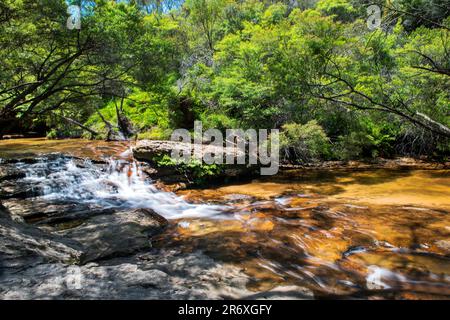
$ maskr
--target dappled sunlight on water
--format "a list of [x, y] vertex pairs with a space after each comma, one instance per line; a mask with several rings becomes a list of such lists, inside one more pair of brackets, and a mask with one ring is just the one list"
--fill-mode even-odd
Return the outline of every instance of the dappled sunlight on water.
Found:
[[319, 196], [328, 200], [343, 200], [350, 202], [373, 204], [395, 204], [423, 206], [434, 206], [450, 210], [450, 170], [389, 170], [381, 170], [359, 171], [352, 172], [344, 171], [329, 172], [325, 171], [310, 172], [306, 173], [299, 171], [295, 178], [280, 176], [258, 180], [247, 183], [203, 190], [185, 190], [178, 193], [195, 201], [198, 197], [212, 201], [223, 201], [229, 199], [233, 195], [240, 197], [244, 195], [261, 199], [268, 199], [285, 195], [297, 194], [300, 199], [305, 196]]
[[230, 213], [235, 219], [219, 223], [206, 220], [181, 220], [167, 233], [161, 236], [158, 244], [164, 246], [177, 246], [189, 250], [201, 249], [217, 259], [239, 265], [252, 277], [251, 290], [266, 290], [280, 284], [307, 286], [319, 297], [432, 298], [436, 296], [450, 298], [450, 171], [405, 171], [377, 170], [361, 172], [319, 172], [301, 175], [296, 179], [274, 181], [256, 180], [250, 183], [203, 190], [187, 190], [178, 192], [186, 199], [196, 202], [208, 202], [232, 205], [235, 209]]

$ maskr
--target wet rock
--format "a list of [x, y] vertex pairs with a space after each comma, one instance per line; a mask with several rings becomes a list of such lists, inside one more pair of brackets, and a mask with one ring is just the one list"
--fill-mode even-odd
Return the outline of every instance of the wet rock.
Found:
[[73, 239], [82, 244], [86, 251], [86, 261], [91, 261], [104, 258], [108, 258], [128, 255], [140, 250], [151, 248], [150, 238], [163, 230], [168, 224], [167, 220], [157, 214], [153, 210], [140, 209], [129, 211], [121, 211], [106, 215], [100, 215], [89, 218], [81, 225], [74, 228], [58, 232], [58, 234], [66, 238]]
[[447, 253], [445, 254], [450, 254], [450, 241], [448, 240], [438, 240], [440, 241], [436, 241], [435, 243], [439, 248], [445, 252]]
[[[73, 210], [65, 211], [61, 211], [48, 217], [42, 218], [34, 224], [40, 226], [45, 226], [47, 230], [55, 231], [51, 228], [61, 229], [65, 229], [63, 225], [71, 225], [72, 223], [76, 223], [80, 224], [85, 223], [86, 220], [96, 216], [113, 214], [116, 210], [112, 208], [108, 208], [104, 209], [100, 208], [89, 208], [89, 206], [81, 206], [81, 208], [73, 208]], [[29, 217], [26, 221], [30, 221]]]
[[420, 170], [444, 170], [450, 168], [450, 162], [436, 162], [429, 159], [418, 159], [403, 157], [400, 158], [392, 159], [377, 158], [370, 161], [326, 161], [314, 163], [308, 163], [300, 165], [288, 164], [282, 165], [281, 169], [283, 169], [284, 173], [289, 173], [290, 170], [300, 170], [304, 169], [313, 170], [359, 170], [382, 169], [397, 169]]
[[60, 201], [53, 203], [41, 198], [29, 198], [27, 199], [12, 199], [4, 200], [3, 204], [8, 210], [12, 216], [18, 217], [29, 223], [47, 224], [64, 222], [77, 218], [88, 217], [104, 211], [95, 206], [71, 202]]
[[25, 173], [17, 169], [12, 165], [5, 164], [1, 164], [3, 165], [0, 165], [0, 182], [12, 180], [16, 180], [25, 177]]
[[251, 196], [243, 194], [227, 194], [229, 195], [224, 195], [226, 196], [222, 197], [230, 202], [238, 202], [246, 200], [251, 200], [252, 198]]
[[33, 197], [41, 195], [43, 191], [41, 186], [36, 185], [32, 185], [21, 182], [15, 181], [5, 181], [0, 183], [0, 199], [6, 199], [17, 198], [21, 199]]
[[294, 286], [278, 286], [269, 291], [259, 293], [245, 298], [247, 299], [268, 300], [298, 300], [313, 299], [315, 294], [309, 289], [304, 287]]
[[154, 299], [158, 298], [169, 299], [173, 291], [167, 284], [168, 275], [159, 270], [143, 270], [135, 264], [124, 262], [116, 265], [108, 266], [89, 265], [83, 266], [68, 266], [61, 264], [43, 264], [22, 272], [19, 276], [11, 275], [7, 280], [0, 278], [0, 298], [5, 299], [121, 299]]
[[[35, 227], [12, 221], [5, 208], [0, 207], [0, 299], [200, 299], [265, 299], [275, 295], [290, 298], [299, 298], [299, 292], [306, 292], [297, 288], [294, 297], [291, 291], [287, 294], [277, 292], [258, 296], [247, 289], [248, 277], [241, 268], [229, 264], [219, 263], [200, 252], [183, 253], [173, 250], [150, 250], [149, 237], [163, 229], [167, 224], [166, 220], [150, 210], [117, 211], [113, 213], [94, 216], [85, 220], [82, 225], [69, 230], [53, 233], [47, 233]], [[147, 249], [148, 253], [132, 255], [133, 251]], [[97, 263], [84, 263], [97, 259]]]

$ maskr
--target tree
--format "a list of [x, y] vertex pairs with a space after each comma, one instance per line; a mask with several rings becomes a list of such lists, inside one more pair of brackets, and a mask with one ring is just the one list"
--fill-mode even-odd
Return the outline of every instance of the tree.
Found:
[[205, 41], [209, 50], [214, 51], [214, 46], [217, 39], [217, 28], [219, 23], [223, 17], [224, 8], [228, 0], [187, 0], [184, 7], [188, 14], [188, 18], [194, 28], [201, 32], [201, 34]]
[[[104, 1], [99, 1], [94, 4], [89, 1], [83, 2], [83, 17], [81, 30], [70, 30], [66, 29], [67, 5], [63, 0], [53, 0], [38, 2], [26, 0], [17, 5], [8, 4], [8, 10], [16, 12], [0, 32], [0, 38], [3, 44], [0, 53], [4, 66], [1, 74], [0, 95], [0, 107], [1, 131], [6, 132], [18, 124], [23, 125], [52, 112], [59, 119], [69, 119], [73, 116], [79, 120], [69, 122], [75, 124], [82, 122], [106, 100], [116, 97], [120, 99], [125, 97], [129, 87], [143, 85], [153, 76], [152, 80], [162, 77], [156, 73], [167, 65], [161, 63], [167, 50], [161, 50], [162, 41], [155, 43], [160, 37], [150, 37], [152, 30], [156, 29], [155, 23], [144, 19], [144, 14], [134, 5]], [[159, 58], [159, 68], [151, 69]]]

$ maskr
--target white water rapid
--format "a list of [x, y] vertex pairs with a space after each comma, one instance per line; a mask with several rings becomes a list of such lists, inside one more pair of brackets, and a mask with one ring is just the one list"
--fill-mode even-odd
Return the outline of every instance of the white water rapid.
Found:
[[99, 205], [106, 208], [110, 207], [131, 208], [146, 208], [151, 209], [168, 219], [212, 217], [223, 217], [227, 207], [207, 204], [190, 204], [173, 193], [158, 190], [148, 179], [144, 179], [144, 175], [136, 163], [131, 163], [126, 161], [109, 159], [107, 166], [95, 164], [88, 160], [83, 161], [66, 157], [57, 157], [53, 158], [42, 158], [37, 163], [31, 164], [20, 163], [17, 165], [27, 172], [23, 182], [39, 186], [43, 191], [42, 199], [64, 201]]

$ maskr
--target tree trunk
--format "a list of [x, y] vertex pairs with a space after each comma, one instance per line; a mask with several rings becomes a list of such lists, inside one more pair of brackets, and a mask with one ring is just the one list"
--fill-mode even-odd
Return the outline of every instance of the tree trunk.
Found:
[[93, 135], [93, 136], [97, 136], [98, 134], [97, 132], [85, 126], [81, 123], [73, 119], [69, 118], [65, 116], [60, 115], [61, 118], [68, 122], [72, 124], [74, 124], [87, 131]]

